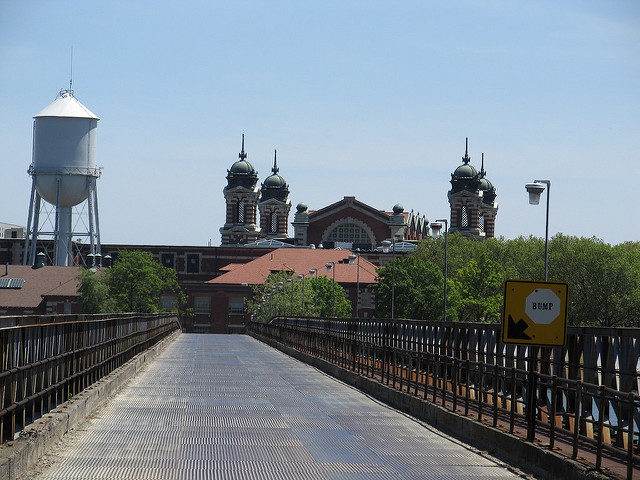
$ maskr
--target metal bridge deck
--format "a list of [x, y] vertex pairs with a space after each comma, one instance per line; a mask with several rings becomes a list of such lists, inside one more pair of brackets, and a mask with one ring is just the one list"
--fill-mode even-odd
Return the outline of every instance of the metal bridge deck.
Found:
[[120, 479], [312, 479], [332, 480], [516, 478], [507, 469], [405, 415], [375, 401], [358, 391], [247, 336], [183, 334], [72, 438], [49, 467], [42, 467], [40, 478], [49, 480]]

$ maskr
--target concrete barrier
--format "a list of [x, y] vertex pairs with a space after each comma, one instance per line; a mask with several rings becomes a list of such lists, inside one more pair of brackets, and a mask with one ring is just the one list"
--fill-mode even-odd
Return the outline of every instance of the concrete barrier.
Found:
[[7, 480], [16, 480], [25, 473], [45, 453], [68, 432], [80, 423], [90, 414], [105, 405], [112, 396], [120, 391], [132, 378], [180, 335], [178, 330], [151, 348], [138, 354], [126, 363], [56, 408], [25, 428], [14, 441], [11, 441], [0, 447], [0, 479]]
[[521, 470], [532, 474], [539, 478], [554, 480], [558, 479], [569, 480], [610, 480], [618, 478], [573, 460], [534, 443], [528, 442], [516, 436], [445, 409], [432, 403], [382, 384], [374, 379], [366, 377], [314, 356], [299, 351], [273, 340], [252, 332], [250, 335], [257, 339], [346, 383], [357, 388], [370, 396], [429, 424], [441, 431], [497, 458]]

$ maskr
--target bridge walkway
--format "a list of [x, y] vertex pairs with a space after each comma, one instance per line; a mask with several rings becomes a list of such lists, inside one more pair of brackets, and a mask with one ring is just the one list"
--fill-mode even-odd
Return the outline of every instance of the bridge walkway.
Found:
[[183, 334], [104, 408], [85, 423], [58, 451], [55, 458], [38, 466], [29, 477], [49, 480], [162, 479], [245, 479], [312, 480], [441, 479], [518, 478], [507, 468], [403, 414], [375, 401], [358, 391], [248, 336]]

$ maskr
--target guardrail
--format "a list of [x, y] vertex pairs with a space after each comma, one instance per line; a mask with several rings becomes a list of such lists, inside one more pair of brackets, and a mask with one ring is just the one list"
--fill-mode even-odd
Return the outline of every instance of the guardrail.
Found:
[[173, 331], [181, 328], [175, 314], [123, 314], [119, 315], [83, 315], [82, 319], [66, 316], [12, 317], [17, 325], [0, 327], [0, 444], [15, 438], [18, 433], [31, 423], [123, 364], [137, 354], [152, 346]]
[[250, 323], [248, 330], [377, 380], [389, 386], [438, 404], [450, 410], [476, 419], [524, 438], [534, 438], [554, 450], [593, 465], [597, 469], [607, 468], [618, 475], [630, 479], [637, 473], [640, 412], [639, 381], [640, 329], [569, 328], [567, 347], [539, 348], [535, 378], [535, 423], [527, 425], [526, 409], [530, 376], [527, 346], [503, 345], [499, 340], [499, 325], [446, 322], [426, 322], [403, 320], [321, 319], [320, 318], [275, 318], [270, 324]]

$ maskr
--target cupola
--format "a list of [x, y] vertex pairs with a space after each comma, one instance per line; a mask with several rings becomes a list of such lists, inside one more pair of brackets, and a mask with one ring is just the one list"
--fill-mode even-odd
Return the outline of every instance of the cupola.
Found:
[[272, 174], [266, 178], [261, 187], [261, 191], [262, 195], [260, 201], [271, 199], [275, 199], [281, 201], [286, 201], [289, 193], [289, 189], [283, 177], [278, 174], [279, 170], [277, 163], [277, 151], [274, 149], [274, 164], [272, 168]]
[[242, 136], [242, 148], [239, 154], [239, 160], [234, 163], [228, 171], [227, 177], [228, 183], [227, 188], [232, 188], [240, 186], [250, 189], [253, 189], [257, 183], [258, 177], [257, 173], [252, 165], [246, 160], [247, 156], [244, 146], [244, 133]]
[[471, 159], [468, 153], [468, 136], [466, 139], [465, 154], [462, 158], [463, 164], [457, 167], [452, 174], [451, 182], [452, 186], [452, 193], [454, 193], [462, 190], [477, 191], [479, 187], [478, 171], [470, 164]]

